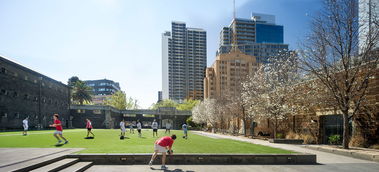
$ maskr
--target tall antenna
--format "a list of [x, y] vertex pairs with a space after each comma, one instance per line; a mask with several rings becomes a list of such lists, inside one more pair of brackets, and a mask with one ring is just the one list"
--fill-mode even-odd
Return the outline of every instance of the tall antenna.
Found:
[[232, 26], [233, 24], [232, 33], [232, 47], [231, 51], [233, 51], [233, 52], [237, 50], [238, 47], [237, 42], [236, 27], [236, 15], [235, 0], [233, 0], [233, 17]]

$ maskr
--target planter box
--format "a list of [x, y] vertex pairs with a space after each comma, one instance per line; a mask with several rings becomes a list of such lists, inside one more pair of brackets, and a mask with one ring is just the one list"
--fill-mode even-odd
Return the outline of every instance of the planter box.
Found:
[[272, 143], [276, 143], [291, 144], [303, 144], [304, 141], [301, 139], [269, 139], [269, 142]]

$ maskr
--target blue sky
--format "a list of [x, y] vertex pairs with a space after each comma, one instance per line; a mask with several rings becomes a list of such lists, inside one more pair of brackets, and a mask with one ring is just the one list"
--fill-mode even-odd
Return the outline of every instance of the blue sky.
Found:
[[[232, 0], [79, 0], [0, 0], [0, 56], [6, 57], [41, 73], [64, 83], [72, 76], [77, 76], [83, 80], [89, 80], [106, 78], [119, 82], [126, 94], [139, 100], [141, 106], [146, 108], [157, 101], [157, 93], [161, 88], [161, 33], [170, 29], [171, 21], [185, 21], [188, 27], [202, 28], [207, 31], [207, 55], [208, 67], [213, 63], [218, 44], [219, 32], [223, 26], [228, 26], [231, 21], [233, 12]], [[290, 49], [296, 49], [298, 44], [308, 31], [310, 19], [319, 9], [321, 5], [321, 0], [236, 0], [237, 18], [250, 18], [251, 12], [264, 13], [276, 15], [276, 23], [284, 26], [284, 42], [290, 44]]]

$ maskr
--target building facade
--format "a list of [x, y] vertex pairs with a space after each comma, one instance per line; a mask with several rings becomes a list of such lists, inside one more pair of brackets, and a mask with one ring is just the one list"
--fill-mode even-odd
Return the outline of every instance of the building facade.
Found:
[[113, 94], [118, 91], [121, 91], [120, 87], [118, 82], [115, 82], [111, 80], [105, 79], [102, 79], [98, 80], [88, 80], [84, 81], [88, 87], [89, 85], [93, 90], [92, 102], [95, 104], [103, 104], [105, 100], [111, 96]]
[[22, 120], [29, 116], [29, 125], [31, 129], [39, 129], [49, 127], [47, 126], [53, 122], [53, 114], [59, 114], [63, 127], [69, 127], [71, 122], [69, 117], [70, 109], [69, 111], [70, 99], [70, 88], [66, 85], [60, 82], [39, 73], [3, 57], [0, 57], [0, 129], [18, 129], [22, 128]]
[[184, 22], [171, 22], [171, 32], [167, 31], [162, 34], [162, 99], [171, 99], [180, 102], [186, 99], [203, 99], [203, 79], [205, 75], [206, 61], [206, 30], [195, 28], [188, 28]]
[[248, 75], [252, 75], [258, 68], [258, 64], [254, 56], [244, 54], [244, 53], [237, 49], [228, 53], [220, 54], [217, 56], [215, 61], [212, 66], [206, 69], [206, 75], [204, 79], [204, 97], [205, 99], [209, 98], [213, 99], [221, 97], [224, 94], [229, 93], [234, 94], [238, 92], [240, 88], [240, 84]]
[[[367, 47], [367, 43], [366, 40], [376, 36], [373, 35], [379, 30], [378, 25], [376, 22], [378, 22], [379, 18], [379, 0], [360, 0], [358, 1], [359, 21], [359, 45], [360, 51], [361, 51]], [[373, 45], [377, 48], [379, 48], [379, 44], [375, 45]]]
[[239, 18], [233, 19], [229, 27], [225, 27], [221, 30], [220, 35], [220, 41], [219, 48], [216, 55], [229, 52], [231, 49], [233, 40], [232, 39], [232, 34], [236, 33], [235, 41], [241, 51], [247, 55], [251, 55], [256, 57], [259, 63], [265, 63], [269, 62], [269, 59], [275, 57], [279, 52], [288, 50], [288, 44], [284, 44], [283, 26], [275, 24], [275, 15], [270, 15], [264, 14], [252, 13], [251, 19], [243, 19]]

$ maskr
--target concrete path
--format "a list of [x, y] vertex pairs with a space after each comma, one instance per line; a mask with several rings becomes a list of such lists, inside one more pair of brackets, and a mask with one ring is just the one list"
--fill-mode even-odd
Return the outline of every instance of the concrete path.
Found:
[[168, 165], [168, 170], [160, 170], [158, 164], [153, 167], [157, 169], [151, 169], [146, 165], [94, 165], [86, 171], [95, 172], [105, 171], [112, 172], [124, 171], [127, 172], [159, 171], [176, 172], [194, 172], [192, 171], [201, 172], [232, 172], [236, 171], [241, 172], [249, 172], [253, 171], [266, 172], [271, 172], [275, 171], [282, 172], [319, 172], [332, 171], [337, 172], [341, 171], [346, 172], [375, 172], [379, 171], [379, 163], [349, 157], [340, 155], [308, 149], [303, 146], [299, 145], [277, 144], [266, 141], [255, 139], [250, 139], [242, 137], [231, 136], [202, 132], [194, 132], [192, 133], [215, 138], [219, 138], [232, 139], [251, 143], [296, 151], [297, 152], [317, 154], [317, 162], [320, 164], [314, 165]]
[[0, 171], [10, 171], [35, 164], [38, 163], [52, 159], [76, 152], [82, 150], [81, 148], [0, 148]]

